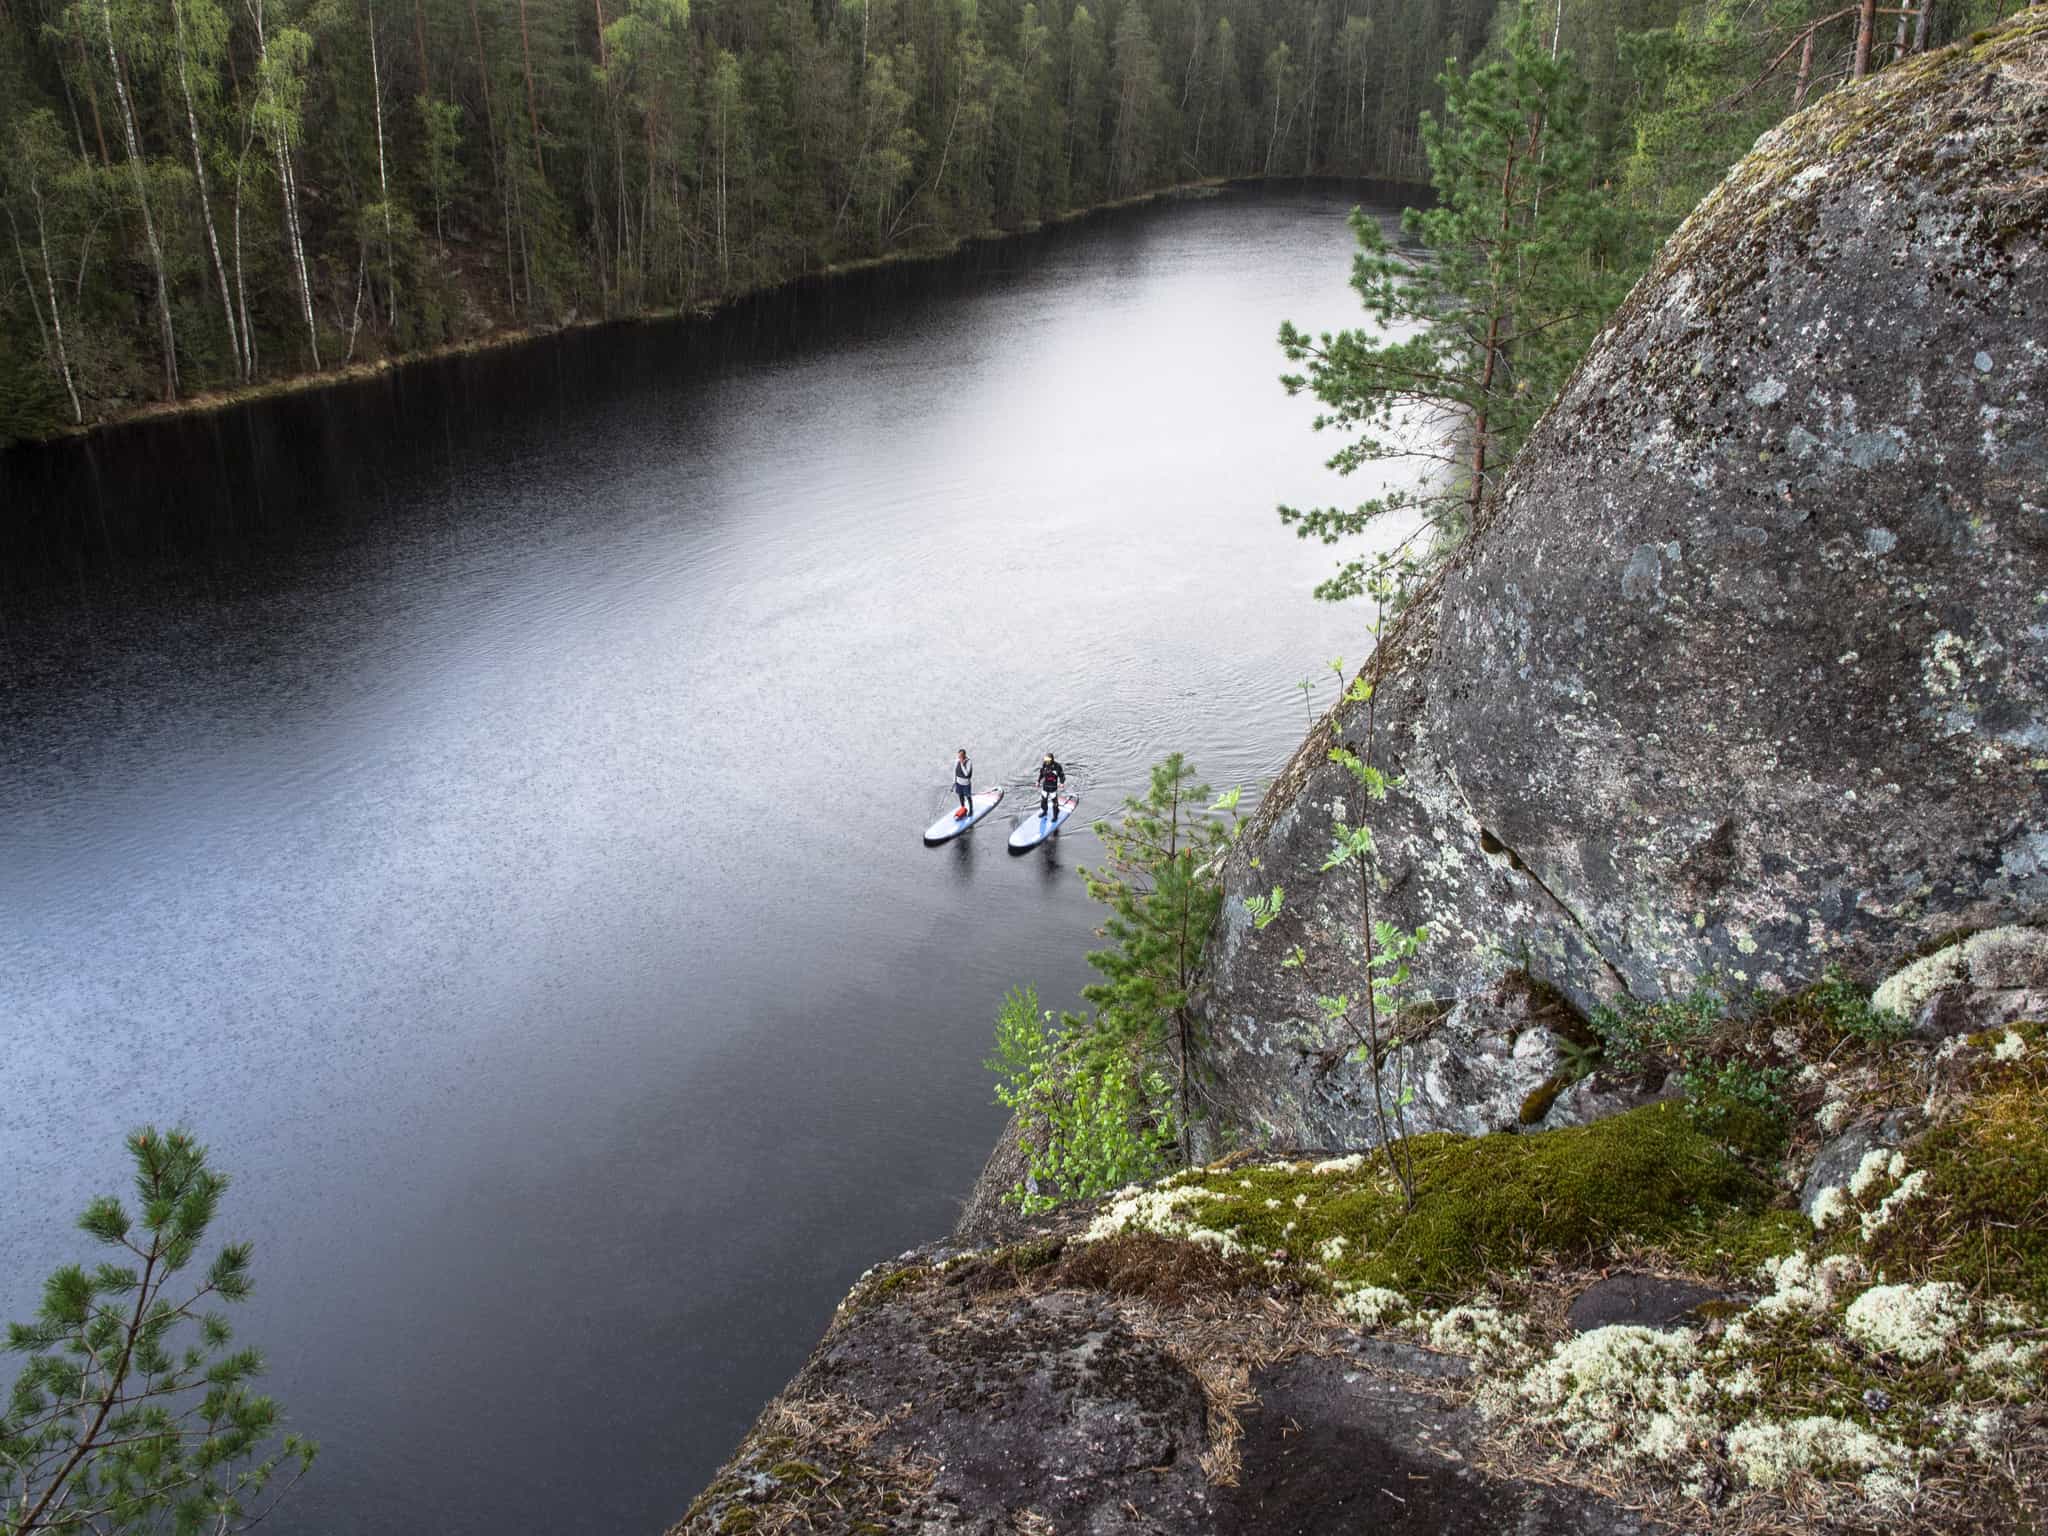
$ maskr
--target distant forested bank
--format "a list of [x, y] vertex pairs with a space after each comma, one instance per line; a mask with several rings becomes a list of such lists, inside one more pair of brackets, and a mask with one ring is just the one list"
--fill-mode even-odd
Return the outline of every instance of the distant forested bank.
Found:
[[[704, 304], [840, 262], [924, 250], [1201, 177], [1332, 174], [1428, 180], [1420, 115], [1440, 107], [1443, 61], [1478, 57], [1502, 23], [1494, 0], [689, 0], [0, 0], [0, 442], [171, 400], [471, 341], [503, 330]], [[1603, 151], [1593, 168], [1644, 213], [1618, 266], [1638, 261], [1687, 193], [1792, 103], [1790, 66], [1730, 105], [1723, 99], [1827, 7], [1796, 0], [1547, 0], [1553, 44], [1576, 56]], [[1856, 29], [1854, 16], [1806, 49], [1798, 91], [1824, 89]], [[1946, 35], [1982, 6], [1930, 0], [1896, 30]]]

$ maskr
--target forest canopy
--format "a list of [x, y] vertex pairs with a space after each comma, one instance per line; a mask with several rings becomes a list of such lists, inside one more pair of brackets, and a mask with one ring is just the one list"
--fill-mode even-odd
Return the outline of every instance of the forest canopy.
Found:
[[[114, 416], [140, 405], [474, 340], [500, 330], [695, 307], [842, 261], [927, 250], [1197, 178], [1335, 175], [1429, 181], [1421, 115], [1441, 109], [1445, 60], [1475, 60], [1508, 25], [1497, 0], [0, 0], [0, 441]], [[1802, 57], [1796, 33], [1832, 10], [1808, 0], [1545, 0], [1550, 40], [1584, 76], [1598, 149], [1585, 174], [1640, 216], [1636, 259], [1764, 126], [1850, 72], [1859, 43], [1856, 7], [1831, 17]], [[1993, 0], [1930, 0], [1916, 12], [1875, 7], [1879, 63], [1990, 18]]]

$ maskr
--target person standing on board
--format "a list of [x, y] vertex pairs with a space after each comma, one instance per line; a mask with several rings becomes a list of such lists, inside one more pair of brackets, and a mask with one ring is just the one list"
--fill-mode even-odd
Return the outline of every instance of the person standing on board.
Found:
[[1066, 771], [1049, 750], [1044, 756], [1038, 772], [1038, 783], [1041, 793], [1041, 818], [1045, 819], [1053, 814], [1056, 808], [1058, 791], [1065, 785]]
[[970, 814], [972, 799], [972, 766], [966, 749], [963, 745], [959, 750], [953, 769], [955, 791], [960, 803], [953, 819], [964, 819]]

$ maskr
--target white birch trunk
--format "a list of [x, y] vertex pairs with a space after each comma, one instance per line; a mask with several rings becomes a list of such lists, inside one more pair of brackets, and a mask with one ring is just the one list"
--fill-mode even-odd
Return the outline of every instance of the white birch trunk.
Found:
[[46, 227], [39, 185], [31, 174], [28, 185], [36, 217], [37, 235], [50, 316], [46, 327], [11, 209], [8, 216], [26, 291], [41, 335], [46, 356], [53, 357], [70, 401], [75, 424], [83, 425], [82, 409], [69, 365], [57, 290], [51, 270]]
[[[280, 185], [287, 241], [301, 301], [302, 317], [307, 330], [313, 370], [321, 370], [315, 317], [300, 222], [295, 172], [290, 151], [290, 129], [280, 110], [268, 127]], [[248, 8], [255, 25], [258, 44], [259, 65], [267, 62], [267, 41], [262, 0], [249, 0]]]
[[373, 81], [373, 98], [380, 191], [386, 247], [386, 272], [387, 278], [386, 317], [387, 327], [395, 327], [395, 260], [387, 174], [382, 112], [381, 77], [378, 54], [374, 2], [367, 5], [369, 39]]
[[165, 399], [176, 399], [178, 382], [174, 329], [168, 302], [168, 286], [163, 255], [148, 197], [135, 119], [115, 42], [110, 0], [100, 0], [110, 69], [121, 113], [125, 145], [154, 268], [160, 342], [163, 349]]
[[190, 143], [209, 251], [216, 276], [238, 379], [247, 380], [245, 359], [211, 206], [209, 188], [188, 75], [181, 3], [172, 0], [179, 82], [185, 106]]

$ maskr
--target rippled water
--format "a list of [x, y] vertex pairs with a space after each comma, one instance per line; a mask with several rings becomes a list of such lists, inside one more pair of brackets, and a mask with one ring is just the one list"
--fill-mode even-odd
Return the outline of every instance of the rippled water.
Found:
[[[674, 1517], [817, 1338], [835, 1300], [867, 1264], [945, 1230], [1001, 1124], [981, 1063], [1003, 988], [1035, 980], [1049, 1005], [1076, 1000], [1096, 917], [1073, 870], [1099, 850], [1085, 830], [1018, 860], [1002, 847], [1030, 765], [1050, 747], [1077, 773], [1084, 816], [1106, 812], [1178, 747], [1219, 787], [1271, 775], [1302, 730], [1300, 679], [1366, 647], [1359, 614], [1309, 600], [1332, 556], [1284, 536], [1272, 505], [1339, 494], [1299, 403], [1277, 389], [1276, 322], [1350, 323], [1346, 188], [1161, 206], [744, 305], [708, 324], [619, 328], [0, 463], [0, 1161], [0, 1316], [26, 1315], [46, 1268], [82, 1250], [68, 1223], [86, 1194], [121, 1183], [120, 1133], [144, 1121], [194, 1127], [235, 1177], [221, 1232], [255, 1240], [260, 1293], [241, 1316], [296, 1424], [323, 1442], [323, 1461], [276, 1528], [300, 1532], [655, 1530]], [[961, 743], [1013, 799], [974, 835], [935, 851], [917, 833], [949, 803], [948, 761]]]

